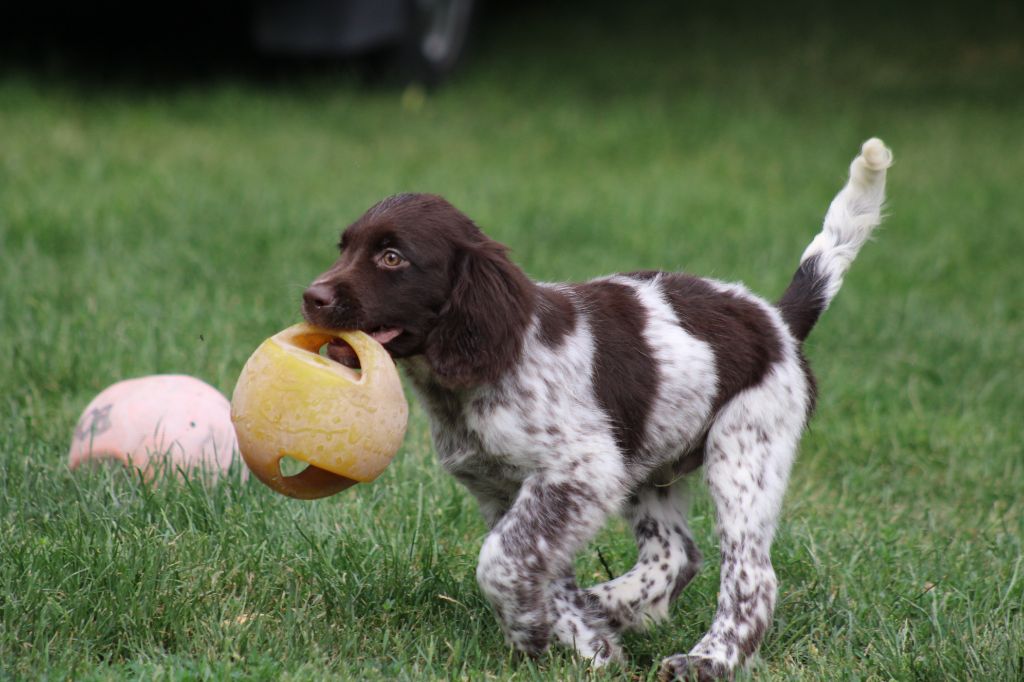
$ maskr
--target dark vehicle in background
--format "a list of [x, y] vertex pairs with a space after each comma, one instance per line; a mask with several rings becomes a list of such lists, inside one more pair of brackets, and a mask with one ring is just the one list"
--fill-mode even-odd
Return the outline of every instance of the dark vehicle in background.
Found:
[[253, 14], [253, 38], [258, 49], [271, 53], [301, 56], [328, 57], [372, 55], [383, 60], [399, 78], [436, 86], [455, 68], [464, 52], [477, 0], [256, 0]]

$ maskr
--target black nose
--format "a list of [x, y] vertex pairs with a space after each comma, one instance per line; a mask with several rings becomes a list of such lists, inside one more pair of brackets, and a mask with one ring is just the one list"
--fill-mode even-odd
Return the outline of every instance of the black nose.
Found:
[[331, 305], [333, 297], [333, 293], [330, 287], [324, 284], [314, 284], [305, 290], [303, 297], [304, 302], [307, 307], [311, 309], [319, 309]]

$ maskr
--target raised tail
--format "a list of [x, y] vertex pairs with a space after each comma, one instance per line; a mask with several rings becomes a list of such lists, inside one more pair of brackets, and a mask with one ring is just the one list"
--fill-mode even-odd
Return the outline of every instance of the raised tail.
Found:
[[886, 169], [892, 165], [893, 157], [891, 150], [878, 138], [871, 138], [864, 143], [860, 154], [851, 163], [849, 181], [833, 200], [825, 217], [822, 231], [816, 236], [803, 253], [799, 266], [789, 286], [777, 304], [785, 321], [796, 338], [802, 342], [807, 337], [820, 316], [840, 289], [844, 275], [862, 246], [881, 221], [881, 211], [885, 196]]

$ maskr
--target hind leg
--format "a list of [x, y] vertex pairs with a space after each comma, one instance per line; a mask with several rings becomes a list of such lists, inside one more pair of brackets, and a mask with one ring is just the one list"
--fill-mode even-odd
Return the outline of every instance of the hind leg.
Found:
[[608, 582], [589, 588], [587, 592], [597, 598], [609, 615], [611, 624], [619, 628], [640, 629], [667, 616], [669, 604], [700, 569], [701, 557], [687, 526], [685, 513], [688, 506], [686, 479], [681, 479], [668, 486], [649, 484], [641, 488], [627, 504], [624, 515], [632, 527], [638, 547], [637, 563], [625, 574]]
[[710, 629], [689, 653], [669, 657], [662, 662], [661, 679], [717, 679], [731, 676], [733, 670], [756, 652], [771, 621], [777, 594], [776, 577], [770, 561], [770, 549], [790, 470], [804, 422], [807, 402], [806, 383], [798, 367], [778, 367], [761, 385], [738, 396], [723, 410], [708, 435], [705, 465], [705, 476], [715, 505], [721, 556], [720, 586], [716, 613]]

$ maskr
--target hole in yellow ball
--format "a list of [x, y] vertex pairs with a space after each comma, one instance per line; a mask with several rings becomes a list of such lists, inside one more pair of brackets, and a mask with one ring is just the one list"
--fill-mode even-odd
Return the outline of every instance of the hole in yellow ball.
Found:
[[319, 350], [319, 355], [329, 361], [333, 361], [355, 370], [360, 370], [359, 360], [353, 348], [343, 340], [339, 338], [335, 338], [322, 346]]
[[281, 458], [279, 465], [282, 475], [287, 476], [293, 476], [299, 474], [309, 466], [307, 463], [289, 456], [285, 456]]

